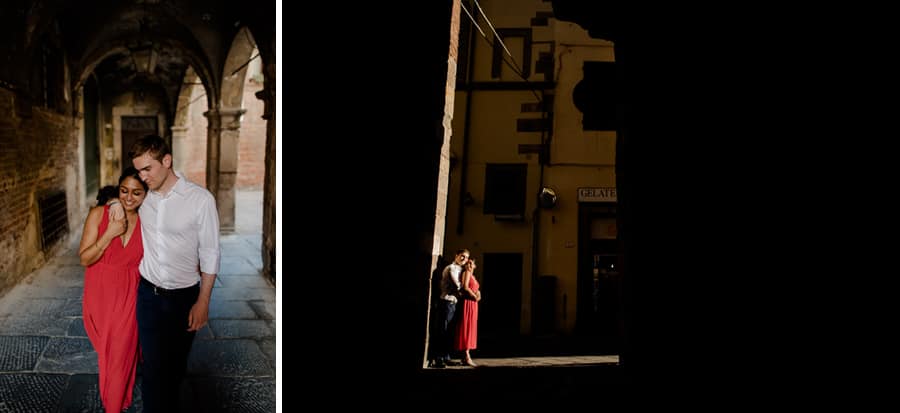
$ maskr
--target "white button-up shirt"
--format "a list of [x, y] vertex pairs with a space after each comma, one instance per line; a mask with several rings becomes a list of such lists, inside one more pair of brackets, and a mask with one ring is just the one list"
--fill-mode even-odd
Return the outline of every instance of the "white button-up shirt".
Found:
[[219, 242], [219, 222], [214, 196], [206, 189], [185, 179], [183, 173], [175, 172], [179, 179], [165, 197], [158, 192], [150, 190], [139, 210], [142, 226], [142, 234], [144, 253], [139, 269], [142, 276], [157, 286], [168, 289], [186, 288], [197, 284], [201, 278], [199, 272], [217, 274], [219, 270], [220, 253]]
[[461, 286], [460, 275], [463, 270], [462, 266], [459, 265], [454, 262], [445, 267], [442, 273], [442, 277], [440, 285], [441, 291], [441, 298], [444, 300], [455, 303], [457, 302], [457, 296]]

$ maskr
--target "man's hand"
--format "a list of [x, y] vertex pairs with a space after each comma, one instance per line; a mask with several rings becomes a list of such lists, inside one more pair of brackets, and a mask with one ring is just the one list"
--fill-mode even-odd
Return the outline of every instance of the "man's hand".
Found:
[[109, 216], [110, 220], [122, 220], [125, 216], [124, 208], [120, 202], [118, 202], [109, 206]]
[[207, 323], [208, 319], [209, 301], [199, 300], [191, 308], [188, 321], [189, 327], [187, 331], [197, 331], [203, 327]]

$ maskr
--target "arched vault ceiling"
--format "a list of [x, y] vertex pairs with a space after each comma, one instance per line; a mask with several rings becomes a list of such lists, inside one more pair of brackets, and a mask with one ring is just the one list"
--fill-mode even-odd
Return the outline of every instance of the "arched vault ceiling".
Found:
[[[264, 53], [271, 49], [275, 23], [275, 2], [268, 7], [245, 1], [225, 0], [35, 0], [16, 3], [16, 13], [27, 17], [22, 27], [22, 37], [27, 46], [51, 32], [59, 33], [59, 45], [64, 49], [73, 72], [72, 84], [78, 84], [86, 74], [98, 67], [107, 75], [113, 74], [122, 79], [124, 88], [133, 80], [160, 84], [174, 104], [186, 69], [192, 66], [216, 99], [221, 82], [226, 58], [236, 34], [241, 27], [249, 27]], [[147, 60], [152, 60], [146, 68], [134, 65], [144, 66]]]

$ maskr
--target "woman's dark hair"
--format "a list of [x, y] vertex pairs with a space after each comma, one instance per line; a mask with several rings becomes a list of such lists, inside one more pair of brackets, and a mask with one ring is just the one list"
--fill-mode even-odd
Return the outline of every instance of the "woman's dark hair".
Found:
[[[141, 179], [138, 171], [132, 166], [131, 166], [124, 169], [122, 174], [118, 180], [120, 186], [124, 180], [129, 177], [135, 178], [147, 192], [149, 189], [148, 185]], [[118, 197], [119, 189], [115, 188], [116, 195], [114, 196]]]
[[119, 194], [119, 187], [111, 185], [108, 185], [103, 187], [99, 190], [96, 198], [97, 202], [97, 206], [102, 206], [106, 204], [109, 200], [113, 199], [117, 199]]

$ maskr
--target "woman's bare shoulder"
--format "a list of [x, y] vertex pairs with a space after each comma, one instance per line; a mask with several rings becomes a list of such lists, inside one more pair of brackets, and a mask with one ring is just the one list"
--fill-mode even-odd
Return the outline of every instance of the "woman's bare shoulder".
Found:
[[88, 215], [87, 219], [88, 221], [93, 220], [99, 220], [102, 216], [105, 207], [101, 205], [102, 206], [96, 206], [91, 208]]

